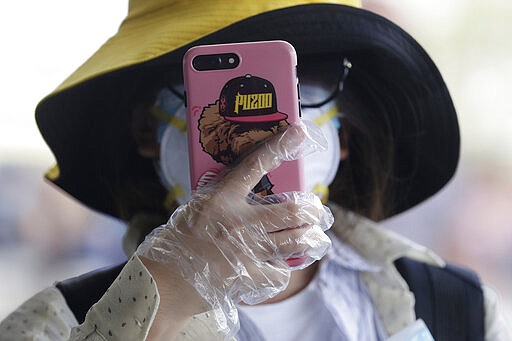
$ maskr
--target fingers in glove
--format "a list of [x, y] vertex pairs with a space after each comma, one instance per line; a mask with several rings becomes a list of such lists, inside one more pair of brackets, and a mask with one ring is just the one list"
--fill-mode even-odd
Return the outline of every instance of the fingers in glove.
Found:
[[245, 195], [251, 191], [261, 179], [266, 174], [281, 164], [282, 161], [291, 160], [298, 157], [301, 144], [305, 137], [305, 134], [301, 126], [290, 126], [287, 130], [266, 141], [258, 148], [245, 157], [238, 165], [225, 175], [221, 182], [223, 187], [228, 188], [235, 193], [243, 194], [239, 196], [245, 200]]
[[258, 223], [268, 232], [274, 232], [291, 228], [295, 228], [299, 226], [308, 225], [320, 224], [326, 214], [330, 214], [322, 204], [319, 198], [312, 193], [296, 192], [277, 194], [273, 197], [277, 197], [280, 202], [269, 205], [250, 205], [247, 211], [251, 212], [249, 222]]

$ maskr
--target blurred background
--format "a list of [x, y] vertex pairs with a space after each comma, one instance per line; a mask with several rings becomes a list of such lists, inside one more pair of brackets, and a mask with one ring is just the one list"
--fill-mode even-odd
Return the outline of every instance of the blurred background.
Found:
[[[0, 320], [33, 294], [57, 281], [122, 260], [121, 240], [124, 230], [122, 223], [88, 210], [44, 181], [42, 175], [55, 162], [40, 135], [34, 121], [34, 109], [39, 100], [50, 92], [114, 33], [127, 11], [127, 0], [53, 0], [49, 1], [21, 0], [3, 6], [0, 16], [0, 40], [3, 47], [0, 59], [0, 290]], [[364, 2], [364, 6], [395, 21], [418, 40], [436, 62], [451, 92], [459, 116], [462, 139], [462, 150], [460, 166], [453, 181], [432, 199], [409, 211], [385, 222], [387, 226], [429, 247], [448, 260], [477, 270], [484, 281], [500, 293], [502, 306], [510, 323], [512, 314], [512, 152], [512, 102], [509, 97], [512, 90], [512, 2], [508, 0], [373, 0]]]

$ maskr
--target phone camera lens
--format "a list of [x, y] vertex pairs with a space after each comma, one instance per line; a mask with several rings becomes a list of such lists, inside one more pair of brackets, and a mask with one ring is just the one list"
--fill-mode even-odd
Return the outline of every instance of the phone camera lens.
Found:
[[238, 56], [233, 53], [224, 53], [220, 54], [204, 55], [195, 56], [192, 62], [194, 68], [199, 71], [215, 70], [232, 69], [238, 66], [240, 61]]

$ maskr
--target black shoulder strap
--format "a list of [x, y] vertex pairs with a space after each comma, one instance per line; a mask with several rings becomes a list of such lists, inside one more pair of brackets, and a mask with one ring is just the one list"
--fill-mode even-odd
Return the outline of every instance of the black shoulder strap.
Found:
[[66, 302], [80, 324], [84, 322], [86, 314], [91, 307], [101, 298], [112, 283], [119, 274], [126, 263], [123, 263], [118, 265], [100, 269], [69, 279], [56, 283], [56, 287], [60, 290], [64, 297]]
[[470, 270], [450, 264], [443, 268], [433, 266], [406, 258], [400, 258], [395, 263], [396, 267], [408, 284], [415, 297], [415, 311], [418, 318], [422, 318], [431, 331], [432, 335], [436, 341], [452, 340], [479, 341], [484, 340], [484, 316], [483, 293], [478, 276]]

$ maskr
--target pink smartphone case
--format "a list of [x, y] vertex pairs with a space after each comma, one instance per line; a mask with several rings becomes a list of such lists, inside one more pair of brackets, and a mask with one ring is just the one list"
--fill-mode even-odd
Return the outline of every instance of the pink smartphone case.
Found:
[[[292, 45], [283, 41], [256, 42], [200, 46], [191, 48], [184, 56], [184, 81], [187, 98], [187, 123], [191, 186], [193, 191], [207, 184], [228, 165], [235, 161], [243, 151], [252, 150], [255, 143], [272, 135], [278, 125], [295, 124], [300, 119], [296, 70], [297, 60], [295, 51]], [[253, 191], [264, 195], [304, 189], [303, 168], [302, 159], [292, 161], [286, 161], [263, 178]], [[192, 65], [192, 60], [199, 55], [219, 54], [221, 53], [236, 53], [241, 61], [235, 69], [196, 71]]]

